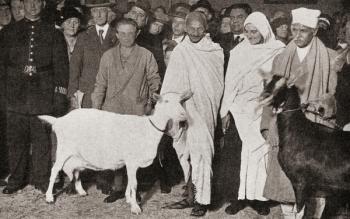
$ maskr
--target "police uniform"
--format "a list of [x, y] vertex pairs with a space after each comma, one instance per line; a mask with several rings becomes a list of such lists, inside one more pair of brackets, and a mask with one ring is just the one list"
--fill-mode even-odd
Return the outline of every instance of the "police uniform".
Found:
[[47, 185], [50, 174], [51, 152], [50, 130], [37, 117], [37, 115], [46, 114], [50, 114], [56, 116], [60, 116], [65, 113], [67, 106], [67, 100], [66, 96], [69, 76], [67, 50], [66, 44], [63, 35], [51, 25], [42, 20], [32, 21], [24, 19], [11, 25], [3, 31], [0, 44], [1, 55], [0, 56], [0, 64], [1, 74], [7, 76], [7, 82], [6, 86], [7, 94], [7, 142], [9, 149], [9, 162], [11, 175], [8, 184], [8, 188], [15, 190], [22, 186], [26, 183], [30, 153], [32, 158], [32, 183], [43, 191]]

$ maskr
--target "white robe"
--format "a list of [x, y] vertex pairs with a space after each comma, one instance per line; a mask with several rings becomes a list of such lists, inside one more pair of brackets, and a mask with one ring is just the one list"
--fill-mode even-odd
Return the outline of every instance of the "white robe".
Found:
[[223, 72], [224, 57], [222, 48], [217, 44], [212, 42], [209, 36], [205, 36], [199, 43], [192, 43], [187, 37], [177, 45], [171, 55], [165, 76], [162, 88], [161, 93], [174, 92], [181, 92], [189, 89], [194, 93], [192, 98], [185, 102], [185, 107], [189, 117], [187, 130], [177, 130], [181, 134], [178, 139], [174, 139], [174, 147], [178, 155], [185, 177], [186, 181], [189, 176], [189, 157], [192, 168], [192, 181], [196, 188], [195, 200], [201, 204], [210, 204], [211, 189], [212, 165], [212, 160], [214, 153], [214, 134], [220, 102], [223, 92], [224, 85]]
[[263, 201], [268, 200], [263, 197], [263, 193], [267, 175], [267, 158], [269, 145], [265, 141], [260, 132], [260, 128], [262, 109], [256, 110], [259, 104], [258, 100], [259, 96], [263, 90], [263, 80], [259, 72], [270, 73], [272, 69], [273, 58], [283, 50], [284, 44], [276, 39], [266, 18], [261, 12], [255, 12], [246, 18], [245, 24], [249, 23], [255, 25], [264, 38], [264, 43], [261, 44], [251, 45], [247, 38], [231, 51], [225, 81], [225, 90], [220, 113], [222, 117], [226, 116], [229, 111], [233, 115], [238, 132], [242, 142], [241, 164], [240, 177], [240, 184], [238, 194], [238, 199], [258, 200]]

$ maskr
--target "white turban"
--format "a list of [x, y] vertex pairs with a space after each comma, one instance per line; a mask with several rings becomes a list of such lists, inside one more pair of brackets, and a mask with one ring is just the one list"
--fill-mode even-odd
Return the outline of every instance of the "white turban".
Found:
[[300, 8], [292, 10], [292, 24], [294, 24], [298, 23], [311, 28], [316, 28], [318, 23], [321, 12], [320, 10], [316, 10], [304, 8]]

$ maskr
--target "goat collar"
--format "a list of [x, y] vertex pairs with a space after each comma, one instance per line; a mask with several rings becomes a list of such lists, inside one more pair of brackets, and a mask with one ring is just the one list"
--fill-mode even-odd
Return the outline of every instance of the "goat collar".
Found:
[[161, 129], [156, 126], [149, 117], [149, 121], [154, 128], [160, 132], [165, 133], [166, 129]]
[[277, 114], [281, 113], [292, 112], [296, 111], [301, 110], [305, 111], [307, 109], [308, 105], [306, 104], [302, 104], [298, 107], [293, 109], [283, 109], [278, 112], [277, 113]]

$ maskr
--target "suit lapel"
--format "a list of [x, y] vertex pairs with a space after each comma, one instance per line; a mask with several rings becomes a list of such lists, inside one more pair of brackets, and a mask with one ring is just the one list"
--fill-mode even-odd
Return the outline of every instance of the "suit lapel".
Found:
[[107, 31], [106, 37], [105, 38], [103, 42], [102, 49], [104, 51], [108, 50], [110, 48], [114, 45], [115, 45], [116, 41], [115, 31], [110, 26]]

